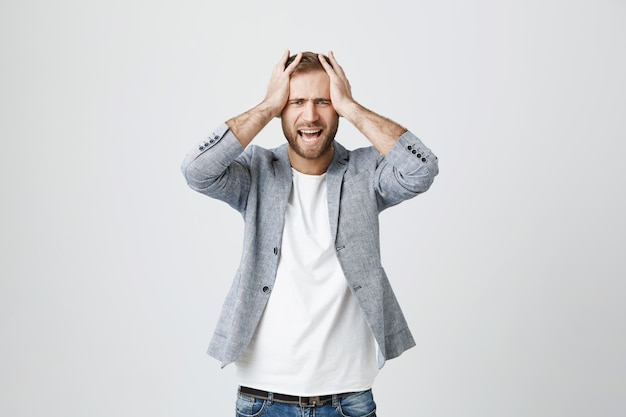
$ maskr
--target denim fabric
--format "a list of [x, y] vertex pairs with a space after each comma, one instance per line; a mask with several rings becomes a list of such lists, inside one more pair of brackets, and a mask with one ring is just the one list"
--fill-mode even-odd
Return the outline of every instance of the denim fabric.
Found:
[[329, 402], [321, 406], [307, 407], [303, 407], [299, 405], [282, 403], [269, 400], [265, 400], [253, 398], [246, 395], [239, 394], [237, 398], [236, 407], [236, 417], [351, 417], [376, 417], [376, 407], [371, 390], [353, 394], [339, 399], [334, 397], [332, 402]]

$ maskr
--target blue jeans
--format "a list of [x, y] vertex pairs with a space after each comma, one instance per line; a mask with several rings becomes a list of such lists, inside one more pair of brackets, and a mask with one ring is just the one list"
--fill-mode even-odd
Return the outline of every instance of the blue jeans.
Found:
[[352, 417], [376, 417], [376, 407], [371, 390], [369, 390], [349, 395], [342, 398], [334, 395], [331, 402], [315, 406], [303, 406], [296, 404], [290, 404], [255, 398], [242, 394], [238, 394], [236, 405], [236, 417]]

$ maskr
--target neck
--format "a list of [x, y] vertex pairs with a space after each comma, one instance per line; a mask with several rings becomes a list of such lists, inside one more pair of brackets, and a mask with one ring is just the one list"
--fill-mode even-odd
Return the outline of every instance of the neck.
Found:
[[309, 175], [320, 175], [326, 172], [333, 158], [334, 152], [334, 148], [331, 147], [331, 149], [323, 155], [314, 159], [308, 159], [298, 155], [290, 146], [288, 149], [288, 154], [291, 166], [299, 172]]

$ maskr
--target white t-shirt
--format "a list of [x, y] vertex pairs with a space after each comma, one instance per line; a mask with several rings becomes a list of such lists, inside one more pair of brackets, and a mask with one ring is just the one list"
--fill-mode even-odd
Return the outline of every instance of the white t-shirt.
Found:
[[275, 284], [257, 330], [248, 348], [236, 362], [238, 383], [244, 386], [290, 395], [313, 396], [370, 389], [378, 371], [375, 341], [356, 300], [351, 293], [338, 261], [330, 231], [325, 174], [319, 176], [303, 174], [293, 169], [293, 184], [286, 211], [281, 252]]

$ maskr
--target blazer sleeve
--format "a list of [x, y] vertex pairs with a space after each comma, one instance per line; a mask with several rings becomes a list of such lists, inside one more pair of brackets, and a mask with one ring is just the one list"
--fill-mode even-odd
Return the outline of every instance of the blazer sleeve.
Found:
[[416, 196], [428, 190], [439, 171], [437, 156], [418, 138], [408, 131], [399, 138], [396, 144], [377, 167], [375, 175], [375, 183], [379, 200], [379, 207], [381, 211], [389, 207]]
[[250, 169], [243, 146], [230, 130], [226, 124], [222, 124], [208, 136], [197, 144], [185, 157], [181, 166], [181, 170], [189, 186], [194, 190], [213, 198], [221, 200], [227, 203], [232, 207], [241, 212], [245, 210], [247, 198], [250, 187]]

